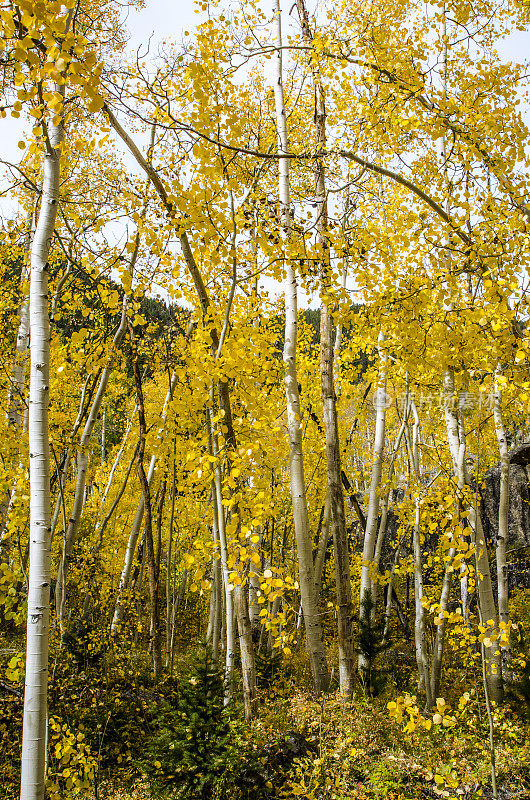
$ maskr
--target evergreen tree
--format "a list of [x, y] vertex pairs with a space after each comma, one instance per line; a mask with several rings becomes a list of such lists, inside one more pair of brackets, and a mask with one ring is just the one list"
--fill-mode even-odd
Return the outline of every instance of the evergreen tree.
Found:
[[149, 742], [141, 767], [149, 777], [151, 788], [157, 795], [168, 794], [181, 800], [247, 800], [268, 795], [264, 775], [252, 753], [239, 742], [230, 722], [227, 708], [224, 704], [223, 673], [214, 660], [209, 645], [202, 641], [197, 655], [193, 660], [190, 674], [181, 681], [176, 709], [167, 707], [159, 720], [158, 730]]
[[365, 693], [371, 697], [377, 696], [382, 687], [382, 681], [377, 675], [375, 667], [376, 657], [390, 646], [389, 642], [383, 639], [384, 624], [374, 616], [374, 602], [372, 592], [368, 591], [361, 603], [361, 611], [357, 639], [357, 651], [365, 657], [367, 665], [360, 674], [361, 679]]

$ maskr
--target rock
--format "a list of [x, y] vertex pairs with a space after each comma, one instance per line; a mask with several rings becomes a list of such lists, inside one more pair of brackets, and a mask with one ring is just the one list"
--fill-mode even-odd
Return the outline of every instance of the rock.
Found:
[[[530, 494], [526, 469], [520, 462], [524, 459], [522, 448], [526, 447], [529, 460], [530, 458], [530, 444], [522, 445], [512, 452], [516, 455], [516, 460], [510, 463], [509, 523], [507, 549], [530, 546]], [[498, 533], [498, 519], [500, 484], [500, 468], [497, 466], [487, 471], [480, 490], [481, 498], [481, 515], [486, 539], [493, 544]]]
[[525, 467], [530, 464], [530, 442], [526, 442], [514, 448], [509, 454], [510, 464], [513, 464]]

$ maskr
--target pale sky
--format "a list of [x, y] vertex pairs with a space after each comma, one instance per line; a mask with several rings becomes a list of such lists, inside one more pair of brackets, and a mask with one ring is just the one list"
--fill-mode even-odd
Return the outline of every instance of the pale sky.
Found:
[[140, 12], [131, 12], [127, 22], [127, 26], [132, 36], [131, 46], [134, 50], [138, 45], [145, 42], [151, 34], [154, 34], [154, 40], [166, 37], [179, 39], [183, 31], [194, 27], [198, 20], [200, 20], [200, 15], [194, 13], [195, 3], [191, 0], [146, 0], [146, 7]]
[[[152, 35], [151, 44], [154, 53], [158, 43], [167, 37], [179, 41], [185, 30], [192, 30], [202, 16], [194, 13], [195, 5], [194, 0], [146, 0], [146, 7], [139, 12], [131, 10], [126, 23], [131, 35], [129, 47], [134, 52], [140, 44], [145, 44]], [[18, 164], [21, 153], [17, 146], [23, 129], [21, 120], [17, 121], [8, 116], [0, 121], [0, 141], [2, 158]], [[524, 60], [530, 55], [530, 32], [516, 31], [509, 38], [499, 45], [499, 50], [506, 60]], [[285, 17], [292, 0], [283, 1]], [[309, 0], [308, 5], [310, 9], [318, 5], [314, 0]], [[0, 199], [0, 213], [5, 204]], [[263, 5], [271, 5], [270, 0]]]
[[[156, 53], [158, 44], [165, 39], [172, 39], [179, 43], [185, 30], [192, 31], [196, 24], [201, 21], [202, 14], [195, 13], [195, 4], [193, 0], [146, 0], [146, 7], [140, 11], [130, 10], [126, 23], [131, 36], [129, 48], [133, 54], [140, 45], [145, 45], [151, 36], [151, 52]], [[23, 137], [23, 120], [15, 120], [8, 116], [0, 121], [0, 130], [1, 158], [14, 163], [18, 163], [22, 154], [17, 145], [19, 140]], [[530, 55], [530, 33], [523, 31], [516, 31], [508, 39], [498, 44], [499, 51], [505, 60], [517, 60], [524, 61]], [[14, 217], [17, 213], [17, 206], [5, 196], [0, 196], [0, 221]], [[284, 28], [288, 29], [290, 20], [294, 23], [296, 11], [287, 16], [293, 0], [283, 0], [282, 5], [284, 16]], [[323, 5], [322, 0], [306, 0], [310, 11], [314, 10], [317, 5]], [[263, 0], [263, 9], [272, 8], [272, 0]], [[300, 297], [302, 304], [306, 305], [308, 299]], [[1, 181], [4, 187], [6, 181]], [[530, 117], [530, 110], [526, 110]], [[124, 154], [126, 162], [128, 157]]]
[[[185, 30], [192, 30], [202, 16], [194, 12], [195, 4], [193, 0], [146, 0], [146, 7], [140, 11], [130, 10], [126, 23], [131, 35], [129, 46], [132, 53], [142, 44], [146, 44], [150, 36], [152, 52], [156, 52], [158, 43], [167, 38], [179, 41], [182, 37]], [[18, 148], [18, 142], [23, 136], [23, 120], [15, 120], [8, 116], [0, 121], [0, 152], [3, 159], [13, 163], [19, 163], [21, 152]], [[527, 59], [530, 53], [530, 33], [523, 31], [517, 31], [498, 46], [504, 59], [522, 60]], [[13, 216], [13, 211], [10, 203], [5, 196], [0, 198], [0, 220], [5, 216]], [[283, 0], [282, 5], [284, 13], [284, 26], [288, 28], [288, 21], [296, 16], [296, 11], [290, 17], [286, 16], [293, 0]], [[311, 12], [319, 4], [319, 0], [308, 0], [308, 6]], [[264, 0], [263, 7], [273, 6], [271, 0]]]
[[[146, 0], [146, 8], [139, 12], [131, 12], [127, 24], [132, 36], [131, 45], [134, 48], [148, 39], [149, 35], [154, 34], [153, 43], [166, 37], [179, 38], [183, 31], [194, 27], [197, 22], [201, 18], [199, 14], [194, 13], [195, 4], [193, 0]], [[526, 31], [516, 31], [499, 45], [499, 50], [506, 60], [523, 60], [529, 57], [530, 51], [530, 33]], [[292, 4], [292, 0], [283, 0], [282, 5], [284, 18]], [[314, 0], [310, 0], [307, 4], [310, 10], [323, 3]], [[272, 1], [268, 0], [262, 7], [272, 6]]]

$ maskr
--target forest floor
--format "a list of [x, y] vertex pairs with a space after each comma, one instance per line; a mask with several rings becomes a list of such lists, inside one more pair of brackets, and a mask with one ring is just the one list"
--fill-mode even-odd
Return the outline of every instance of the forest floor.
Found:
[[[444, 673], [444, 695], [430, 714], [423, 714], [413, 664], [397, 661], [391, 654], [381, 656], [379, 695], [367, 698], [359, 684], [352, 699], [346, 702], [336, 690], [317, 701], [310, 689], [310, 676], [303, 650], [283, 659], [275, 673], [262, 676], [257, 718], [247, 725], [242, 719], [241, 695], [237, 692], [219, 722], [213, 717], [194, 723], [193, 712], [180, 730], [178, 698], [189, 683], [200, 699], [203, 689], [191, 675], [196, 652], [190, 647], [177, 655], [174, 678], [153, 687], [149, 660], [143, 653], [134, 664], [128, 651], [81, 671], [72, 656], [62, 650], [62, 661], [52, 659], [50, 754], [57, 788], [49, 793], [50, 800], [67, 800], [80, 797], [90, 800], [150, 800], [171, 795], [186, 800], [275, 800], [287, 798], [310, 800], [432, 800], [442, 798], [493, 799], [489, 724], [479, 668], [450, 663]], [[524, 693], [510, 692], [501, 708], [493, 708], [495, 767], [499, 800], [530, 800], [530, 704]], [[9, 680], [18, 690], [0, 693], [1, 798], [17, 798], [23, 681], [11, 669]], [[215, 764], [219, 792], [166, 794], [164, 780], [170, 781], [181, 762], [195, 758], [194, 741], [188, 743], [190, 726], [195, 725], [207, 747], [201, 771]], [[76, 772], [81, 775], [90, 761], [97, 765], [83, 786], [67, 787]], [[167, 768], [153, 769], [167, 754], [170, 747], [184, 748]], [[336, 647], [328, 653], [336, 677]]]
[[[468, 800], [493, 798], [489, 730], [481, 684], [477, 676], [470, 691], [455, 683], [447, 694], [441, 724], [431, 724], [429, 731], [421, 723], [422, 715], [413, 695], [403, 694], [400, 699], [390, 686], [378, 698], [368, 699], [360, 691], [346, 704], [337, 692], [317, 702], [309, 691], [299, 692], [281, 681], [261, 697], [259, 716], [252, 724], [241, 729], [243, 737], [269, 770], [271, 793], [263, 797], [344, 800], [425, 800], [447, 797]], [[493, 710], [496, 778], [500, 800], [530, 800], [530, 730], [524, 698], [511, 697], [502, 709]], [[121, 793], [114, 785], [101, 786], [100, 800], [149, 800], [153, 797], [146, 782], [140, 780]], [[397, 700], [405, 709], [403, 720], [398, 722], [387, 706]], [[407, 719], [420, 720], [415, 730], [404, 731]]]

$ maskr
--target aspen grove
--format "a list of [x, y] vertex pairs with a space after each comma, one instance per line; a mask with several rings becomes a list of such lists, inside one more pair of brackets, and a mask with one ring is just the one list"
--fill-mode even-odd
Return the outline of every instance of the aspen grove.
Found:
[[0, 152], [0, 313], [0, 797], [20, 800], [180, 798], [184, 800], [504, 798], [530, 798], [530, 302], [529, 5], [527, 0], [321, 1], [197, 0], [195, 24], [183, 31], [168, 3], [164, 34], [131, 46], [128, 24], [155, 0], [0, 0], [1, 124], [9, 157]]

